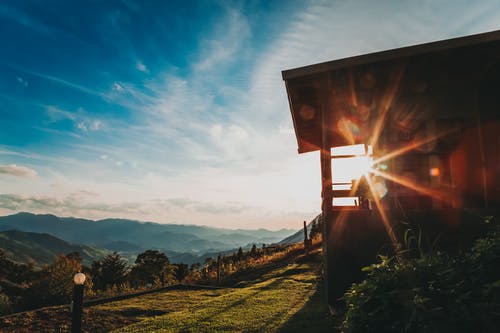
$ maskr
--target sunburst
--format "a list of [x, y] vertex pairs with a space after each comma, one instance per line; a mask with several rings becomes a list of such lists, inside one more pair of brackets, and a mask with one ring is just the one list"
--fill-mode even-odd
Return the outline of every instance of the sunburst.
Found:
[[[374, 181], [374, 177], [382, 178], [428, 196], [449, 204], [455, 204], [459, 199], [453, 191], [442, 186], [436, 188], [426, 184], [422, 184], [417, 181], [392, 173], [386, 170], [379, 170], [376, 166], [386, 161], [396, 158], [453, 133], [456, 129], [442, 132], [419, 140], [413, 141], [374, 159], [370, 159], [368, 165], [364, 159], [362, 165], [359, 160], [353, 160], [353, 163], [359, 162], [357, 168], [360, 169], [363, 165], [363, 170], [359, 172], [352, 185], [351, 192], [351, 196], [356, 196], [361, 179], [366, 178], [367, 184], [377, 211], [384, 225], [386, 232], [396, 248], [398, 244], [395, 234], [388, 217], [387, 210], [382, 202], [382, 197], [377, 189], [380, 184]], [[404, 70], [400, 69], [392, 77], [385, 91], [380, 98], [377, 117], [374, 122], [368, 142], [372, 147], [376, 147], [380, 138], [387, 121], [389, 112], [394, 105], [399, 89]], [[356, 108], [359, 104], [357, 92], [351, 76], [349, 100], [352, 106]], [[341, 222], [342, 226], [350, 212], [348, 210], [337, 218], [337, 222]], [[431, 176], [439, 175], [439, 170], [432, 169]]]

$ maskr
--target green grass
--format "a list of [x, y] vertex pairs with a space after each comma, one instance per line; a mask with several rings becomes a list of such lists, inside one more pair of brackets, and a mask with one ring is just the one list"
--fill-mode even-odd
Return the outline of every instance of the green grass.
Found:
[[[194, 292], [190, 291], [179, 292], [171, 297], [164, 297], [160, 306], [159, 299], [139, 302], [141, 307], [148, 303], [147, 309], [151, 309], [153, 304], [166, 313], [134, 324], [112, 332], [280, 332], [303, 332], [308, 318], [323, 319], [322, 324], [312, 323], [307, 326], [313, 328], [317, 332], [330, 332], [333, 328], [333, 324], [329, 321], [326, 306], [319, 302], [308, 304], [317, 310], [303, 309], [312, 297], [318, 294], [318, 287], [317, 264], [303, 263], [289, 265], [272, 271], [264, 275], [257, 281], [244, 287], [212, 291]], [[134, 308], [136, 311], [138, 302], [131, 304], [129, 299], [128, 304], [110, 304], [105, 306], [112, 311]], [[292, 319], [295, 315], [303, 318], [302, 320]]]
[[[320, 280], [321, 259], [319, 255], [311, 260], [288, 264], [292, 259], [275, 263], [266, 268], [262, 268], [248, 275], [246, 279], [232, 288], [201, 290], [172, 290], [145, 295], [133, 298], [85, 308], [82, 323], [83, 332], [188, 332], [287, 332], [335, 332], [335, 321], [329, 314], [323, 295], [323, 287]], [[68, 306], [61, 306], [42, 309], [0, 320], [0, 332], [70, 332], [70, 315]]]

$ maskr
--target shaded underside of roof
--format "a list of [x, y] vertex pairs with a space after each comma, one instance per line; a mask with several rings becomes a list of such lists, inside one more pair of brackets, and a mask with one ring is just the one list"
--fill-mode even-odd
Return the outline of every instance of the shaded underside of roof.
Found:
[[498, 119], [500, 102], [500, 31], [487, 33], [369, 54], [283, 71], [299, 152], [303, 153], [318, 150], [322, 144], [322, 122], [326, 119], [330, 147], [359, 143], [367, 143], [387, 131], [416, 132], [429, 119], [457, 119], [465, 121], [479, 116], [482, 120]]

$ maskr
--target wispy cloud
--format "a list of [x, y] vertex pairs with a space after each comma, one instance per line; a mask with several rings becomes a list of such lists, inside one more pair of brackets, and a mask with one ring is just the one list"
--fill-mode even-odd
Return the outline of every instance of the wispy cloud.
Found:
[[82, 201], [82, 195], [71, 195], [61, 199], [48, 196], [26, 196], [11, 194], [0, 194], [0, 208], [8, 209], [14, 211], [50, 212], [61, 215], [70, 215], [74, 216], [79, 214], [97, 216], [103, 213], [108, 215], [137, 212], [138, 204], [129, 202], [120, 204], [90, 203]]
[[33, 178], [37, 176], [37, 172], [34, 170], [28, 167], [23, 166], [19, 166], [15, 164], [10, 164], [12, 165], [0, 165], [0, 174], [5, 174], [18, 177], [25, 178]]
[[82, 108], [78, 108], [75, 112], [67, 111], [51, 105], [46, 107], [46, 112], [51, 122], [57, 122], [63, 120], [69, 120], [74, 123], [75, 127], [85, 132], [102, 130], [103, 125], [103, 121], [89, 116], [87, 112]]
[[16, 75], [16, 79], [19, 83], [25, 87], [28, 87], [29, 84], [28, 81], [27, 81], [21, 77], [17, 76]]
[[[79, 168], [83, 168], [89, 170], [96, 166], [89, 161], [83, 160], [77, 156], [73, 156], [57, 154], [42, 153], [25, 150], [20, 150], [18, 149], [14, 150], [4, 146], [0, 145], [0, 156], [4, 155], [7, 158], [21, 159], [22, 160], [29, 161], [30, 164], [43, 165], [50, 165], [54, 166], [58, 169], [62, 167], [63, 170], [79, 170]], [[66, 180], [69, 182], [72, 180]]]
[[[171, 58], [167, 53], [171, 50], [160, 44], [170, 32], [166, 23], [158, 23], [153, 16], [149, 25], [137, 27], [151, 34], [139, 41], [126, 30], [135, 15], [143, 15], [145, 6], [129, 11], [101, 13], [106, 19], [95, 42], [107, 41], [113, 48], [99, 44], [105, 52], [121, 51], [109, 64], [99, 57], [98, 75], [61, 70], [57, 76], [36, 67], [36, 61], [21, 68], [10, 66], [17, 77], [13, 84], [30, 87], [23, 94], [33, 90], [40, 78], [73, 90], [68, 96], [81, 96], [71, 101], [58, 101], [57, 96], [49, 96], [53, 100], [44, 103], [47, 131], [60, 132], [71, 131], [74, 135], [59, 151], [31, 152], [7, 147], [0, 149], [5, 164], [35, 165], [41, 176], [29, 183], [39, 182], [36, 191], [12, 177], [3, 177], [2, 184], [8, 184], [14, 194], [3, 196], [4, 207], [94, 217], [120, 216], [159, 221], [240, 226], [285, 225], [313, 217], [320, 208], [319, 158], [316, 153], [298, 156], [285, 88], [281, 76], [281, 70], [359, 54], [498, 28], [500, 8], [498, 2], [487, 0], [476, 3], [464, 0], [448, 1], [312, 1], [299, 3], [299, 9], [286, 16], [261, 12], [249, 13], [247, 2], [240, 7], [223, 3], [224, 9], [204, 25], [190, 41], [182, 40], [187, 47]], [[98, 198], [74, 194], [81, 187], [101, 194]], [[260, 19], [273, 17], [271, 29], [262, 32]], [[36, 20], [28, 21], [21, 17], [21, 25], [36, 29]], [[95, 54], [91, 52], [86, 68], [91, 68]], [[58, 185], [45, 191], [44, 182]], [[70, 77], [82, 77], [82, 82], [70, 81]], [[153, 28], [163, 28], [161, 38], [157, 33]], [[46, 193], [36, 197], [31, 193]]]
[[247, 19], [239, 10], [232, 8], [228, 8], [225, 19], [218, 25], [215, 28], [212, 39], [206, 39], [201, 42], [201, 47], [200, 60], [193, 65], [194, 71], [200, 71], [213, 70], [219, 67], [221, 63], [234, 62], [238, 56], [237, 53], [240, 49], [244, 41], [251, 36], [251, 30]]
[[80, 84], [69, 81], [62, 78], [42, 73], [24, 68], [16, 65], [10, 64], [5, 64], [8, 66], [17, 71], [51, 81], [58, 84], [68, 87], [87, 94], [104, 98], [104, 96], [101, 92], [86, 87]]
[[202, 38], [199, 43], [200, 49], [196, 58], [190, 66], [192, 71], [187, 75], [180, 75], [174, 71], [163, 73], [156, 77], [145, 82], [143, 87], [120, 81], [120, 87], [114, 87], [115, 99], [126, 99], [120, 103], [131, 105], [142, 113], [143, 123], [127, 132], [128, 137], [138, 137], [139, 141], [144, 141], [143, 131], [149, 132], [148, 138], [153, 138], [158, 142], [169, 141], [169, 151], [175, 150], [183, 152], [185, 160], [220, 162], [246, 159], [247, 152], [236, 145], [248, 146], [252, 130], [244, 125], [227, 118], [227, 114], [239, 112], [239, 108], [229, 104], [229, 100], [235, 99], [240, 95], [244, 95], [244, 87], [235, 87], [225, 81], [226, 74], [232, 66], [238, 62], [238, 58], [252, 34], [248, 20], [238, 9], [227, 8], [222, 17], [214, 27], [212, 32]]
[[51, 105], [50, 105], [46, 107], [46, 112], [51, 121], [56, 121], [68, 119], [74, 121], [76, 120], [76, 116], [74, 113], [64, 110], [61, 109]]
[[47, 35], [52, 34], [54, 30], [49, 26], [46, 25], [32, 17], [28, 15], [22, 11], [4, 4], [0, 4], [0, 15], [13, 21], [25, 27], [29, 28], [38, 33], [41, 33]]
[[146, 65], [142, 62], [138, 60], [136, 63], [136, 69], [141, 72], [145, 73], [149, 73], [149, 71]]
[[121, 93], [125, 91], [123, 87], [120, 83], [116, 82], [114, 82], [112, 86], [112, 90], [115, 91], [119, 93]]
[[200, 201], [187, 198], [172, 198], [165, 200], [155, 200], [161, 206], [165, 206], [167, 210], [176, 209], [181, 209], [185, 211], [191, 212], [206, 213], [216, 215], [238, 214], [242, 213], [247, 210], [252, 208], [237, 202], [227, 202], [219, 203]]
[[[13, 212], [21, 211], [46, 212], [65, 216], [69, 215], [76, 216], [80, 215], [91, 216], [94, 218], [104, 218], [116, 216], [143, 216], [143, 219], [151, 218], [158, 221], [158, 217], [162, 216], [171, 220], [180, 214], [190, 213], [197, 214], [207, 214], [225, 217], [230, 214], [232, 217], [241, 215], [249, 207], [236, 202], [226, 202], [220, 203], [199, 201], [186, 198], [157, 199], [144, 202], [136, 201], [127, 201], [116, 203], [109, 203], [97, 202], [99, 194], [88, 191], [77, 191], [60, 198], [45, 195], [41, 196], [30, 195], [26, 196], [14, 194], [0, 194], [0, 208], [9, 210]], [[161, 222], [166, 222], [169, 220], [164, 220]]]
[[82, 121], [77, 123], [77, 127], [82, 130], [86, 132], [91, 131], [96, 131], [100, 130], [102, 126], [102, 122], [99, 120], [90, 120], [92, 121], [85, 120], [87, 121]]

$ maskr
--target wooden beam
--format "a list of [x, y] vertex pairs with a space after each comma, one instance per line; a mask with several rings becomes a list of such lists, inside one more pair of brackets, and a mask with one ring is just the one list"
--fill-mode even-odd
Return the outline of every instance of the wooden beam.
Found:
[[[330, 145], [330, 109], [331, 105], [330, 100], [331, 84], [326, 84], [326, 90], [323, 94], [321, 109], [321, 117], [322, 145], [320, 153], [321, 172], [322, 196], [322, 243], [324, 263], [325, 281], [325, 292], [328, 304], [334, 304], [334, 300], [330, 296], [329, 278], [333, 273], [329, 264], [328, 256], [331, 256], [330, 243], [329, 241], [332, 227], [332, 212], [333, 203], [332, 180], [332, 174], [331, 165], [332, 159]], [[329, 83], [330, 83], [330, 80], [325, 80]]]

